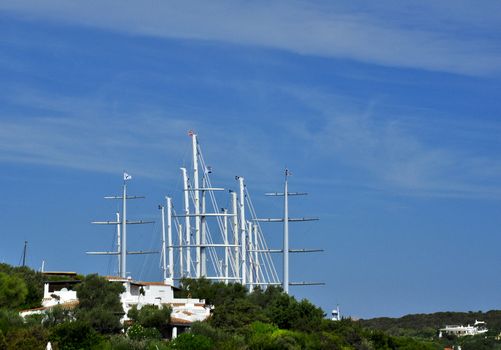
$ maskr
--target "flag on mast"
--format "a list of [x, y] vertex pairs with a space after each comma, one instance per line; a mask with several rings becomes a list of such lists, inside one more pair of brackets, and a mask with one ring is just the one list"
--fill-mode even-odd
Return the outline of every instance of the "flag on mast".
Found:
[[132, 176], [125, 172], [124, 171], [123, 176], [124, 181], [126, 181], [132, 179]]

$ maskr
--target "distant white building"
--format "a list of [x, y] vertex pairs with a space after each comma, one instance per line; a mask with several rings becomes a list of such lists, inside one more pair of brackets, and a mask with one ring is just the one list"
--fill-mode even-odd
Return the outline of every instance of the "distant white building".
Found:
[[[151, 282], [135, 281], [130, 278], [124, 278], [112, 276], [106, 276], [105, 278], [112, 283], [121, 283], [126, 290], [120, 294], [120, 298], [124, 312], [121, 322], [123, 323], [129, 320], [127, 316], [128, 311], [135, 306], [139, 309], [146, 305], [155, 305], [159, 307], [169, 306], [172, 310], [171, 314], [172, 336], [174, 339], [180, 331], [181, 332], [191, 325], [192, 322], [206, 320], [210, 315], [212, 307], [206, 305], [204, 299], [182, 298], [174, 298], [174, 285], [158, 282]], [[68, 277], [68, 280], [52, 281], [44, 283], [44, 295], [42, 301], [42, 307], [28, 310], [21, 311], [20, 315], [24, 317], [29, 315], [45, 313], [49, 309], [57, 305], [70, 309], [74, 308], [78, 303], [77, 293], [73, 287], [81, 281], [69, 279], [76, 276], [76, 273], [58, 272], [60, 273], [46, 273], [44, 274]]]
[[461, 325], [447, 325], [443, 328], [439, 330], [439, 335], [440, 339], [443, 335], [452, 335], [460, 337], [463, 336], [471, 336], [481, 334], [488, 332], [485, 322], [476, 320], [474, 325], [469, 325], [465, 326]]

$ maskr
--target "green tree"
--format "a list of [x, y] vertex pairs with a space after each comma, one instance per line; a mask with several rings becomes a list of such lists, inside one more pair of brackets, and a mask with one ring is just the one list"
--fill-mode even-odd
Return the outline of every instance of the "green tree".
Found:
[[0, 350], [7, 350], [7, 343], [4, 335], [2, 331], [0, 329]]
[[160, 308], [155, 305], [144, 305], [139, 311], [135, 305], [129, 310], [128, 315], [133, 321], [138, 323], [144, 327], [152, 327], [156, 328], [160, 330], [164, 328], [169, 324], [170, 320], [171, 312], [171, 308], [167, 306], [164, 306]]
[[103, 340], [98, 333], [88, 324], [80, 321], [74, 321], [72, 322], [65, 322], [57, 325], [51, 329], [50, 339], [59, 350], [70, 350], [89, 349], [98, 344]]
[[193, 298], [205, 299], [206, 303], [208, 304], [217, 306], [238, 299], [243, 299], [247, 297], [247, 289], [239, 283], [226, 284], [222, 282], [212, 282], [209, 280], [204, 278], [196, 279], [183, 278], [180, 282], [180, 291], [176, 292], [176, 296], [185, 298], [189, 296]]
[[82, 281], [76, 288], [77, 293], [79, 300], [79, 304], [76, 311], [76, 319], [90, 324], [93, 328], [102, 333], [111, 333], [118, 332], [121, 328], [120, 319], [123, 314], [123, 310], [119, 295], [124, 291], [123, 285], [119, 283], [113, 283], [106, 280], [106, 279], [95, 274], [92, 274], [85, 277]]
[[5, 336], [8, 333], [10, 329], [19, 328], [23, 327], [24, 323], [22, 318], [20, 317], [18, 312], [14, 310], [4, 309], [0, 309], [0, 332], [1, 330]]
[[140, 325], [146, 329], [153, 328], [157, 330], [161, 333], [163, 337], [167, 337], [168, 335], [170, 319], [171, 312], [171, 308], [167, 306], [164, 306], [160, 308], [154, 305], [144, 305], [139, 311], [135, 305], [128, 313], [128, 317], [132, 319], [134, 323]]
[[213, 341], [214, 345], [214, 349], [223, 350], [243, 349], [246, 348], [246, 343], [244, 337], [234, 332], [227, 332], [222, 329], [213, 327], [209, 323], [204, 321], [205, 322], [195, 322], [191, 324], [190, 331], [192, 334], [205, 336]]
[[70, 321], [74, 320], [74, 312], [60, 305], [56, 305], [48, 310], [42, 320], [42, 324], [47, 327], [51, 327], [61, 323]]
[[9, 275], [0, 271], [0, 308], [16, 308], [23, 304], [28, 293], [28, 291], [25, 283], [22, 279], [15, 275]]
[[7, 264], [0, 264], [0, 272], [6, 273], [10, 276], [15, 276], [22, 279], [26, 286], [27, 290], [27, 294], [23, 303], [18, 307], [21, 309], [35, 308], [40, 306], [43, 295], [43, 288], [44, 278], [42, 274], [33, 270], [28, 267], [14, 267]]
[[225, 303], [215, 307], [212, 317], [210, 319], [210, 324], [217, 328], [225, 329], [230, 331], [234, 331], [242, 328], [250, 324], [255, 321], [267, 321], [267, 320], [260, 307], [254, 304], [247, 299], [242, 299]]
[[206, 337], [201, 335], [197, 335], [189, 333], [183, 333], [175, 339], [170, 342], [169, 347], [171, 349], [184, 350], [209, 350], [213, 348], [213, 344], [212, 340]]
[[132, 340], [139, 341], [149, 339], [161, 339], [161, 334], [157, 328], [149, 327], [150, 328], [143, 327], [140, 323], [136, 323], [129, 327], [127, 331], [127, 336]]
[[26, 350], [44, 350], [48, 340], [48, 334], [46, 330], [39, 325], [34, 327], [18, 328], [10, 330], [6, 337], [7, 345], [7, 349]]

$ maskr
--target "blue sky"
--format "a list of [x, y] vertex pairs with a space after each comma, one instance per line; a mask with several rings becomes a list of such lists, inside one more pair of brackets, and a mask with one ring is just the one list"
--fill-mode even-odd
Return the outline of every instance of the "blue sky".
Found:
[[[167, 195], [174, 196], [174, 204], [181, 208], [180, 166], [190, 166], [188, 129], [197, 130], [207, 161], [214, 167], [214, 185], [236, 189], [234, 175], [244, 175], [260, 216], [280, 215], [280, 203], [261, 195], [267, 191], [280, 190], [284, 166], [292, 168], [291, 190], [309, 191], [309, 197], [291, 200], [292, 215], [321, 216], [321, 222], [294, 225], [291, 235], [291, 247], [325, 248], [324, 254], [291, 256], [291, 280], [326, 281], [326, 286], [291, 289], [298, 298], [306, 297], [327, 310], [339, 303], [344, 314], [359, 317], [388, 316], [447, 310], [459, 311], [499, 309], [501, 258], [501, 100], [501, 3], [492, 1], [350, 2], [256, 1], [175, 2], [143, 1], [18, 1], [0, 2], [0, 176], [1, 230], [0, 261], [18, 264], [24, 240], [29, 240], [29, 264], [36, 269], [46, 259], [47, 269], [109, 273], [111, 262], [106, 258], [85, 256], [84, 251], [111, 248], [113, 231], [90, 225], [91, 220], [112, 218], [117, 205], [101, 198], [120, 191], [123, 168], [134, 176], [129, 191], [148, 196], [145, 200], [131, 204], [130, 216], [158, 219], [157, 205]], [[158, 257], [134, 257], [128, 262], [133, 275], [145, 279], [159, 279]], [[130, 243], [145, 250], [156, 245], [160, 227], [131, 228]], [[280, 227], [267, 226], [268, 241], [275, 246], [280, 245]]]

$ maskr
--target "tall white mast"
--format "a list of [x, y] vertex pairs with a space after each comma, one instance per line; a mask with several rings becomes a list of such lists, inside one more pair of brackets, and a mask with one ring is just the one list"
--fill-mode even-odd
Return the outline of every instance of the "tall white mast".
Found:
[[124, 172], [123, 194], [122, 195], [122, 238], [120, 256], [121, 263], [120, 272], [120, 277], [126, 278], [126, 269], [127, 243], [126, 238], [127, 240], [126, 224], [127, 218], [126, 214], [126, 210], [127, 188], [126, 183], [128, 175]]
[[253, 242], [252, 227], [252, 223], [249, 221], [247, 221], [247, 225], [248, 247], [249, 254], [248, 261], [248, 273], [249, 285], [249, 289], [251, 292], [254, 286], [253, 264], [254, 264], [253, 260], [253, 256], [252, 252], [254, 248]]
[[234, 270], [235, 275], [234, 277], [238, 280], [240, 276], [240, 265], [239, 242], [239, 230], [238, 221], [237, 198], [237, 193], [231, 190], [230, 195], [231, 195], [232, 213], [233, 214], [232, 221], [233, 240], [234, 246], [234, 264], [235, 272]]
[[179, 251], [179, 273], [180, 277], [183, 277], [184, 275], [184, 267], [183, 244], [183, 229], [182, 224], [179, 223], [178, 226], [178, 231]]
[[206, 243], [207, 245], [206, 236], [207, 232], [206, 231], [206, 218], [204, 214], [206, 213], [206, 192], [205, 188], [207, 188], [206, 178], [208, 169], [204, 169], [202, 180], [202, 187], [201, 212], [200, 222], [201, 226], [201, 245], [200, 249], [201, 277], [207, 277], [206, 260]]
[[223, 216], [223, 236], [225, 248], [224, 255], [224, 271], [225, 283], [228, 284], [229, 270], [229, 265], [228, 267], [229, 262], [230, 248], [228, 245], [229, 244], [228, 237], [228, 224], [227, 209], [225, 208], [224, 207], [222, 211], [225, 216]]
[[[169, 279], [164, 277], [164, 281], [165, 283], [169, 282], [172, 286], [174, 275], [174, 256], [172, 238], [172, 200], [170, 197], [166, 197], [167, 209], [167, 242], [169, 249], [169, 263], [168, 267], [169, 271]], [[164, 259], [165, 261], [165, 256]]]
[[288, 183], [287, 178], [289, 174], [287, 168], [285, 171], [284, 200], [284, 216], [283, 239], [283, 289], [286, 294], [289, 290], [289, 237], [288, 226], [289, 222], [288, 205]]
[[198, 164], [198, 157], [197, 136], [194, 132], [190, 132], [192, 139], [192, 151], [193, 165], [194, 197], [195, 219], [195, 230], [196, 252], [196, 277], [199, 278], [201, 277], [201, 245], [200, 228], [201, 224], [200, 209], [199, 185]]
[[[122, 199], [122, 216], [120, 221], [120, 216], [117, 212], [116, 221], [94, 221], [93, 224], [112, 225], [117, 225], [117, 237], [121, 236], [117, 245], [117, 251], [99, 252], [86, 252], [90, 255], [119, 255], [119, 274], [121, 278], [127, 278], [127, 269], [126, 262], [128, 254], [147, 254], [158, 253], [158, 251], [127, 251], [127, 224], [146, 224], [153, 223], [153, 221], [135, 220], [127, 220], [127, 199], [137, 199], [144, 198], [144, 196], [127, 196], [127, 186], [126, 182], [132, 178], [130, 175], [125, 172], [123, 174], [123, 190], [121, 196], [106, 196], [105, 199]], [[121, 225], [121, 233], [119, 231]]]
[[257, 223], [253, 223], [253, 230], [252, 230], [254, 237], [254, 261], [255, 281], [259, 287], [259, 285], [260, 280], [259, 275], [260, 272], [259, 269], [258, 250], [259, 248], [258, 239], [258, 227]]
[[[118, 212], [116, 212], [116, 220], [117, 240], [117, 252], [121, 253], [121, 234], [120, 213]], [[121, 276], [121, 254], [119, 254], [118, 257], [118, 275]]]
[[[184, 201], [185, 226], [186, 233], [185, 237], [186, 249], [186, 263], [187, 261], [186, 268], [187, 276], [191, 278], [191, 231], [190, 218], [189, 213], [190, 215], [189, 202], [189, 189], [187, 172], [186, 168], [181, 168], [183, 179]], [[181, 264], [181, 277], [185, 276], [184, 275], [184, 271]], [[182, 253], [182, 245], [180, 240], [181, 251]]]
[[323, 250], [321, 249], [289, 249], [289, 222], [315, 221], [319, 218], [289, 218], [288, 201], [289, 196], [298, 196], [305, 195], [308, 193], [300, 192], [288, 192], [288, 178], [291, 174], [289, 170], [285, 168], [285, 173], [284, 192], [278, 192], [266, 193], [267, 196], [284, 196], [284, 214], [283, 218], [277, 218], [257, 219], [257, 221], [266, 222], [283, 222], [283, 248], [280, 250], [263, 250], [271, 253], [280, 252], [283, 254], [283, 276], [282, 285], [284, 292], [288, 293], [290, 285], [298, 286], [315, 285], [322, 285], [325, 283], [317, 282], [289, 282], [289, 252], [297, 253], [318, 252]]
[[162, 253], [161, 251], [162, 257], [162, 266], [163, 280], [165, 284], [167, 277], [166, 254], [166, 240], [165, 235], [166, 237], [165, 228], [165, 211], [164, 206], [160, 205], [159, 206], [160, 210], [161, 208], [161, 214], [162, 234]]
[[239, 200], [240, 222], [241, 244], [241, 283], [245, 286], [247, 282], [246, 277], [246, 227], [245, 210], [244, 178], [237, 176], [237, 180], [239, 181]]

